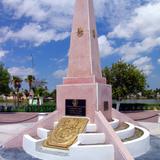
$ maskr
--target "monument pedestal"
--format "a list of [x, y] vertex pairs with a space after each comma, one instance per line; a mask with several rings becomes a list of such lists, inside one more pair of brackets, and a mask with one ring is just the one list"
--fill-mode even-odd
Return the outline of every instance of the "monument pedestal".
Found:
[[87, 83], [85, 84], [70, 84], [58, 85], [57, 88], [57, 109], [60, 117], [67, 115], [65, 116], [85, 116], [89, 117], [91, 122], [94, 122], [95, 119], [94, 114], [95, 116], [95, 111], [101, 111], [107, 119], [109, 121], [113, 120], [112, 119], [111, 113], [112, 109], [112, 95], [111, 86], [109, 85], [97, 83]]

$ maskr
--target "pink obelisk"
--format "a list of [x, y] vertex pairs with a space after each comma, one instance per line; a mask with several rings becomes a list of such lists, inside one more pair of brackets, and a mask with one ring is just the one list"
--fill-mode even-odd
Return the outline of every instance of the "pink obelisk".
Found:
[[60, 116], [64, 115], [77, 116], [85, 116], [89, 117], [93, 122], [94, 120], [95, 111], [102, 111], [107, 119], [110, 120], [112, 119], [111, 113], [112, 107], [112, 95], [111, 86], [106, 84], [106, 79], [102, 77], [100, 62], [98, 43], [97, 36], [96, 25], [94, 13], [93, 0], [76, 0], [74, 16], [71, 37], [71, 41], [69, 55], [69, 63], [67, 76], [64, 79], [63, 85], [57, 86], [57, 108]]

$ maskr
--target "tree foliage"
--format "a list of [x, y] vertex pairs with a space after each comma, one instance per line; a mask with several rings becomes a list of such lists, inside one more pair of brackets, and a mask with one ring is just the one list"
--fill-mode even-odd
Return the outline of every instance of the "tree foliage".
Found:
[[13, 76], [12, 79], [12, 83], [14, 87], [16, 93], [17, 92], [18, 93], [21, 87], [21, 83], [24, 81], [19, 77], [17, 76]]
[[119, 100], [133, 94], [135, 95], [140, 92], [143, 92], [147, 84], [146, 82], [146, 78], [142, 71], [138, 70], [134, 65], [125, 63], [126, 62], [120, 61], [114, 64], [113, 64], [111, 68], [107, 67], [104, 68], [103, 72], [103, 76], [106, 77], [108, 84], [111, 84], [113, 89], [113, 98]]
[[31, 75], [28, 75], [26, 79], [24, 80], [28, 83], [29, 87], [29, 91], [31, 91], [33, 88], [33, 83], [35, 83], [35, 79], [36, 81], [35, 76]]
[[4, 66], [3, 64], [0, 64], [0, 95], [3, 94], [7, 95], [8, 94], [10, 93], [9, 82], [10, 84], [10, 75], [8, 71]]

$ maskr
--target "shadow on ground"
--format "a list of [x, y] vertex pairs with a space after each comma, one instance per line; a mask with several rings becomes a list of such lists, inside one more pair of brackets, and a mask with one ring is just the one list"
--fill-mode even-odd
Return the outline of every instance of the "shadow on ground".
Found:
[[153, 136], [151, 136], [151, 148], [149, 152], [148, 152], [144, 155], [138, 158], [135, 159], [138, 160], [160, 160], [160, 138]]
[[24, 149], [10, 149], [4, 150], [6, 149], [0, 149], [0, 160], [39, 160], [37, 159], [32, 157], [27, 154], [22, 150]]
[[[21, 149], [0, 149], [0, 160], [39, 160], [28, 155]], [[137, 160], [160, 160], [160, 138], [152, 136], [151, 137], [151, 148], [149, 152], [142, 156], [138, 158], [135, 159]]]

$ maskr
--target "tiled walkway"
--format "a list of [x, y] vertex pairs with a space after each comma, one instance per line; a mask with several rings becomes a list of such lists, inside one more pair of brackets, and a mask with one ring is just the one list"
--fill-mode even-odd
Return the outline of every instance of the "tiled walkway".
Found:
[[[0, 124], [5, 124], [9, 123], [7, 124], [14, 123], [25, 123], [36, 122], [37, 120], [38, 114], [36, 113], [0, 113]], [[152, 122], [157, 123], [158, 121], [158, 113], [160, 113], [160, 111], [138, 111], [140, 112], [136, 111], [138, 112], [127, 112], [123, 113], [125, 114], [133, 119], [137, 121]]]
[[34, 123], [17, 123], [19, 124], [14, 124], [0, 125], [0, 146], [7, 142], [8, 140], [22, 131], [33, 126]]
[[38, 114], [36, 113], [0, 113], [0, 124], [4, 124], [17, 123], [25, 123], [28, 122], [26, 123], [35, 122], [37, 121]]
[[138, 111], [140, 112], [136, 111], [138, 112], [134, 111], [136, 112], [127, 112], [123, 113], [125, 114], [136, 121], [149, 122], [157, 123], [158, 121], [158, 117], [159, 119], [158, 113], [160, 113], [160, 111]]

